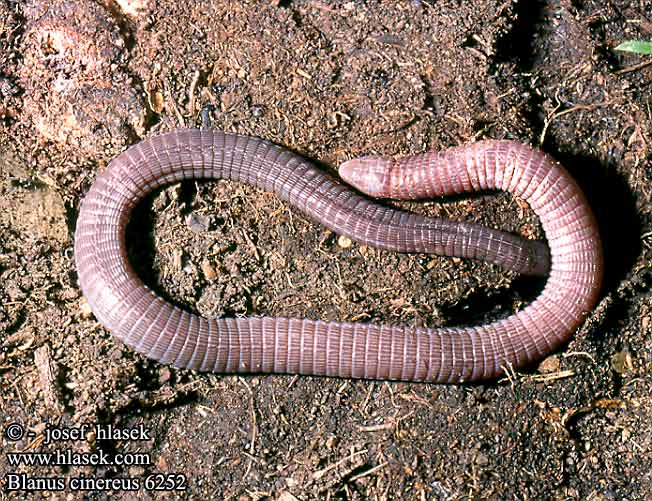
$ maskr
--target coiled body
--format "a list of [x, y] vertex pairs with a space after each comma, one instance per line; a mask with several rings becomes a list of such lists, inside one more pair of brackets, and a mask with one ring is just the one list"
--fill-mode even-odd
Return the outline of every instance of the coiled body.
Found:
[[339, 174], [372, 195], [417, 198], [493, 188], [505, 190], [525, 199], [540, 217], [550, 248], [550, 276], [542, 293], [531, 305], [509, 317], [483, 326], [438, 329], [265, 317], [205, 319], [178, 308], [159, 298], [136, 276], [126, 257], [125, 228], [133, 208], [150, 190], [175, 181], [196, 178], [222, 178], [236, 180], [272, 191], [330, 229], [364, 243], [405, 252], [427, 252], [485, 259], [522, 272], [537, 274], [548, 268], [546, 248], [537, 242], [525, 243], [515, 236], [478, 226], [421, 217], [377, 205], [317, 169], [297, 155], [260, 139], [206, 130], [178, 130], [140, 142], [115, 158], [96, 180], [82, 204], [75, 237], [75, 255], [82, 290], [98, 320], [126, 344], [149, 357], [177, 366], [216, 372], [277, 372], [363, 378], [443, 382], [456, 382], [493, 378], [509, 366], [520, 367], [554, 350], [570, 336], [595, 303], [601, 285], [602, 267], [601, 247], [594, 219], [578, 186], [560, 165], [541, 153], [517, 142], [486, 141], [455, 149], [398, 160], [363, 158], [344, 163]]

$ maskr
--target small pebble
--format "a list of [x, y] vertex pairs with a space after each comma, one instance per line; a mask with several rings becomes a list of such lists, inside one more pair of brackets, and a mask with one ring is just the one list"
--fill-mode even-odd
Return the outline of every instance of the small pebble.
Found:
[[167, 367], [162, 367], [159, 371], [158, 379], [160, 384], [163, 384], [167, 382], [171, 379], [171, 372], [169, 368]]
[[203, 232], [207, 231], [210, 227], [210, 216], [207, 215], [191, 213], [186, 218], [186, 224], [192, 231], [197, 232]]
[[264, 107], [259, 105], [255, 105], [250, 108], [250, 111], [253, 117], [258, 118], [262, 117], [264, 114]]
[[154, 91], [156, 92], [151, 93], [150, 100], [150, 105], [154, 113], [159, 114], [162, 112], [165, 106], [164, 103], [164, 98], [163, 94], [159, 91]]
[[212, 265], [208, 260], [203, 260], [201, 266], [202, 271], [207, 280], [213, 280], [217, 277], [217, 273], [215, 269]]
[[342, 236], [339, 236], [337, 241], [339, 246], [344, 249], [350, 248], [352, 244], [352, 240], [344, 235], [340, 235]]
[[560, 360], [558, 356], [554, 355], [546, 358], [539, 364], [538, 369], [540, 373], [552, 373], [559, 372], [560, 368]]

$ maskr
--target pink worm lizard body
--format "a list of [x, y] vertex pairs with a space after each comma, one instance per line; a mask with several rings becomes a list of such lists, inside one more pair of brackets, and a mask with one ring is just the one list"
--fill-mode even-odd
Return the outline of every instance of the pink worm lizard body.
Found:
[[98, 320], [129, 346], [151, 358], [180, 367], [217, 372], [291, 373], [362, 378], [441, 382], [458, 382], [495, 378], [508, 367], [522, 367], [557, 349], [579, 326], [598, 298], [602, 275], [602, 251], [595, 221], [580, 189], [562, 166], [541, 152], [516, 142], [488, 140], [438, 153], [429, 153], [397, 160], [369, 157], [351, 160], [340, 166], [340, 175], [363, 191], [377, 197], [420, 198], [487, 189], [502, 189], [525, 199], [539, 217], [550, 246], [550, 271], [545, 288], [533, 303], [508, 317], [485, 325], [459, 328], [426, 328], [265, 317], [206, 319], [177, 308], [157, 296], [138, 278], [127, 259], [125, 229], [133, 207], [150, 191], [171, 182], [197, 178], [226, 178], [272, 191], [330, 229], [363, 243], [405, 252], [426, 252], [484, 259], [524, 273], [540, 274], [547, 269], [545, 245], [479, 226], [423, 217], [382, 206], [361, 196], [290, 151], [260, 139], [208, 130], [178, 130], [140, 142], [116, 157], [97, 178], [81, 206], [75, 237], [75, 256], [82, 290]]

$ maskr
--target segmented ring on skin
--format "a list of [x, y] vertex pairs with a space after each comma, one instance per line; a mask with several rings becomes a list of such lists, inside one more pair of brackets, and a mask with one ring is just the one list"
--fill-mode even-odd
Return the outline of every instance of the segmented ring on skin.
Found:
[[[288, 150], [261, 139], [209, 130], [174, 130], [140, 142], [113, 159], [96, 180], [81, 205], [75, 238], [75, 256], [82, 291], [97, 319], [121, 341], [146, 356], [174, 366], [221, 373], [286, 373], [358, 378], [452, 383], [496, 378], [508, 368], [520, 368], [544, 357], [565, 343], [593, 308], [600, 290], [603, 266], [601, 245], [594, 217], [579, 186], [561, 165], [542, 152], [517, 142], [488, 140], [452, 149], [398, 159], [371, 157], [350, 160], [340, 166], [339, 176], [372, 197], [410, 199], [494, 189], [505, 190], [527, 201], [541, 221], [549, 246], [483, 227], [405, 213], [373, 202]], [[172, 305], [155, 294], [136, 274], [127, 259], [125, 229], [134, 206], [154, 189], [183, 179], [221, 179], [240, 181], [272, 192], [331, 230], [362, 243], [400, 252], [423, 252], [487, 260], [526, 274], [550, 273], [543, 291], [530, 305], [508, 317], [480, 326], [431, 328], [270, 317], [205, 319]]]

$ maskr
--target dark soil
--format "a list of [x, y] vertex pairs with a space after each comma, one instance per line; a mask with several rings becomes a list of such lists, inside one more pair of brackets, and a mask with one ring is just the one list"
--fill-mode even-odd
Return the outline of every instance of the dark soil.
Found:
[[[363, 2], [279, 1], [253, 2], [146, 0], [0, 1], [0, 359], [1, 497], [24, 499], [26, 491], [9, 492], [10, 481], [63, 481], [65, 490], [36, 494], [53, 499], [94, 498], [293, 499], [649, 499], [652, 485], [652, 137], [652, 59], [612, 50], [623, 39], [652, 39], [652, 5], [646, 1], [445, 1]], [[400, 155], [438, 149], [486, 137], [518, 139], [541, 147], [564, 163], [585, 191], [601, 225], [606, 255], [606, 281], [600, 304], [564, 350], [532, 368], [488, 384], [448, 386], [281, 376], [242, 377], [200, 374], [166, 367], [133, 353], [111, 337], [89, 312], [78, 287], [73, 254], [73, 235], [79, 204], [95, 176], [113, 156], [141, 138], [178, 127], [200, 125], [207, 109], [214, 128], [263, 137], [292, 149], [330, 170], [347, 158], [372, 153]], [[482, 263], [419, 255], [404, 256], [344, 243], [272, 195], [230, 182], [182, 183], [157, 192], [138, 208], [130, 229], [133, 262], [146, 282], [171, 301], [209, 317], [262, 314], [437, 326], [479, 323], [514, 310], [535, 296], [542, 285]], [[476, 222], [541, 239], [538, 221], [523, 203], [503, 193], [404, 205], [411, 210]], [[144, 453], [148, 465], [13, 466], [7, 453], [65, 451], [88, 454]], [[144, 441], [84, 435], [83, 439], [46, 444], [48, 425], [68, 430], [86, 423], [110, 424], [119, 430], [143, 426], [149, 431]], [[177, 480], [185, 476], [186, 492], [145, 490], [145, 480]], [[74, 493], [71, 481], [82, 477], [95, 482], [95, 490]], [[22, 425], [26, 436], [11, 441], [10, 423]], [[141, 482], [138, 491], [123, 490], [129, 480]]]

